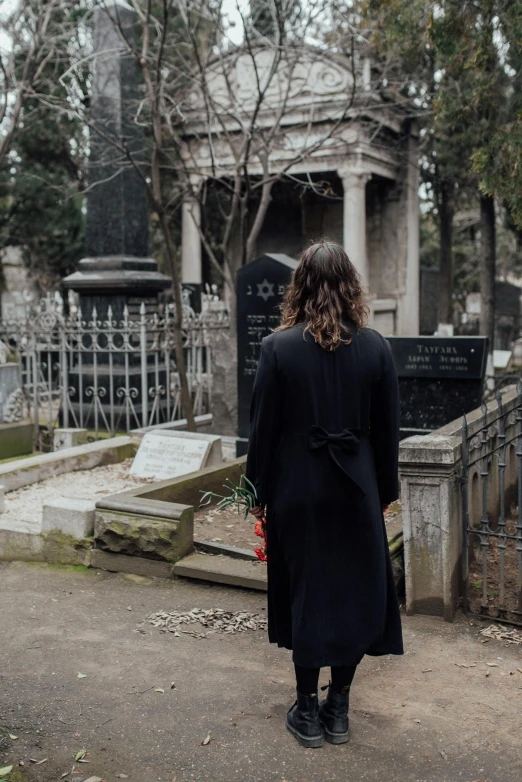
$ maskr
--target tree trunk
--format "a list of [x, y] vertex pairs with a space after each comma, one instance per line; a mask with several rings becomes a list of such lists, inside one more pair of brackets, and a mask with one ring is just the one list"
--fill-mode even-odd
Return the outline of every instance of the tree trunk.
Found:
[[453, 239], [453, 224], [454, 208], [453, 199], [454, 183], [444, 180], [441, 185], [438, 205], [439, 217], [440, 249], [440, 281], [439, 288], [438, 323], [453, 324], [453, 249], [452, 245]]
[[480, 333], [489, 338], [489, 345], [488, 352], [491, 357], [494, 347], [495, 293], [496, 242], [495, 235], [495, 205], [493, 197], [481, 195], [480, 200], [480, 284], [481, 300]]
[[162, 210], [159, 214], [159, 221], [165, 243], [165, 249], [172, 280], [172, 290], [175, 308], [174, 319], [174, 342], [176, 363], [180, 382], [182, 412], [187, 421], [187, 431], [196, 431], [195, 421], [190, 390], [188, 382], [183, 346], [181, 281], [173, 250], [169, 224], [165, 214]]

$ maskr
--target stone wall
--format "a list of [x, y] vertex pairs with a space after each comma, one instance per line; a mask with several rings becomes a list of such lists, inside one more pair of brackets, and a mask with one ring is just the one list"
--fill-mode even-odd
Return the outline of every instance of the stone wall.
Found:
[[[426, 436], [419, 435], [405, 439], [400, 443], [399, 462], [404, 540], [406, 595], [406, 608], [408, 613], [421, 613], [441, 616], [450, 621], [454, 617], [461, 591], [462, 521], [462, 489], [460, 481], [462, 470], [462, 419], [458, 419]], [[470, 472], [467, 488], [471, 525], [477, 525], [481, 515], [480, 467], [477, 463]], [[488, 475], [488, 515], [493, 523], [498, 513], [499, 494], [498, 465], [498, 454], [492, 454]], [[513, 498], [518, 479], [515, 446], [507, 445], [506, 502]], [[468, 415], [468, 434], [472, 435], [480, 430], [483, 424], [482, 411], [478, 409]], [[509, 387], [502, 394], [503, 409], [506, 413], [515, 409], [517, 402], [515, 387]], [[497, 414], [497, 403], [493, 402], [488, 405], [487, 422], [493, 421]], [[488, 452], [497, 445], [496, 433], [491, 429], [488, 433]], [[516, 422], [510, 423], [506, 430], [507, 440], [515, 436]]]

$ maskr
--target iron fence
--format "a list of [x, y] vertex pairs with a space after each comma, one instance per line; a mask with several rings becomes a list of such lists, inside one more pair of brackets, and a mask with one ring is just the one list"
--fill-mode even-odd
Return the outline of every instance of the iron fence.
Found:
[[[105, 319], [99, 319], [95, 309], [90, 319], [85, 321], [80, 310], [73, 317], [63, 317], [51, 299], [46, 299], [26, 318], [0, 321], [0, 338], [7, 347], [11, 359], [18, 362], [27, 415], [35, 422], [35, 447], [44, 447], [57, 426], [87, 429], [94, 440], [106, 433], [110, 436], [137, 428], [172, 421], [180, 417], [180, 382], [175, 360], [174, 309], [169, 305], [163, 315], [148, 315], [143, 303], [136, 318], [125, 308], [121, 319], [116, 321], [110, 308]], [[183, 309], [182, 328], [186, 369], [195, 415], [210, 412], [212, 399], [212, 356], [213, 332], [229, 327], [229, 315], [222, 303], [209, 296], [200, 314], [187, 307]]]
[[472, 612], [487, 620], [496, 619], [505, 623], [522, 626], [522, 383], [518, 381], [516, 404], [507, 411], [503, 406], [501, 394], [496, 392], [496, 410], [493, 414], [484, 403], [481, 420], [473, 422], [472, 432], [464, 416], [462, 434], [462, 518], [463, 524], [462, 583], [463, 610]]

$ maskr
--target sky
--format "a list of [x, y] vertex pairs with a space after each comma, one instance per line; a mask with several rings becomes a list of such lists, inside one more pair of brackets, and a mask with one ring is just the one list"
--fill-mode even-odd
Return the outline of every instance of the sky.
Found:
[[246, 15], [249, 9], [249, 0], [223, 0], [222, 7], [224, 16], [227, 17], [229, 23], [235, 23], [234, 27], [229, 27], [228, 36], [233, 44], [240, 44], [242, 41], [242, 25], [241, 14]]

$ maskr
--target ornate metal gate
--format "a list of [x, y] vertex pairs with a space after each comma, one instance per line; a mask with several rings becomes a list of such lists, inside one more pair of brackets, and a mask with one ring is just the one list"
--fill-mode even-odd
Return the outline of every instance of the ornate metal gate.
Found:
[[463, 612], [470, 611], [487, 620], [496, 619], [504, 623], [522, 626], [522, 384], [518, 382], [516, 405], [505, 411], [500, 393], [496, 394], [497, 408], [493, 411], [483, 403], [481, 419], [470, 424], [464, 417], [462, 433], [462, 513], [463, 531], [462, 578]]
[[[22, 390], [28, 415], [35, 421], [35, 447], [45, 447], [41, 434], [52, 442], [52, 431], [57, 426], [87, 428], [93, 439], [141, 427], [172, 421], [180, 417], [180, 383], [175, 362], [173, 312], [170, 306], [162, 317], [146, 315], [144, 304], [135, 317], [125, 309], [122, 321], [115, 321], [110, 309], [106, 320], [99, 320], [94, 310], [91, 320], [84, 320], [80, 311], [73, 317], [62, 317], [49, 300], [45, 300], [26, 318], [0, 321], [0, 338], [6, 346], [11, 358], [19, 363]], [[198, 314], [188, 307], [184, 308], [182, 326], [186, 367], [195, 415], [210, 411], [212, 394], [212, 330], [229, 328], [228, 313], [221, 302], [209, 301], [204, 311]]]

